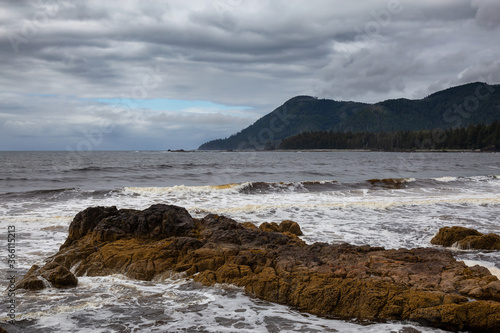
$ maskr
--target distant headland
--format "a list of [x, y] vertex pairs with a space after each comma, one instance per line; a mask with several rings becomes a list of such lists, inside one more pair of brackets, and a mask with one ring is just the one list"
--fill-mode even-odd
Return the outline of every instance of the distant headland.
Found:
[[201, 145], [198, 150], [262, 150], [285, 149], [360, 149], [392, 151], [437, 150], [450, 149], [500, 151], [500, 85], [491, 85], [487, 83], [475, 82], [439, 91], [419, 100], [393, 99], [371, 104], [349, 101], [338, 101], [307, 96], [298, 96], [289, 100], [248, 127], [227, 138], [212, 140]]

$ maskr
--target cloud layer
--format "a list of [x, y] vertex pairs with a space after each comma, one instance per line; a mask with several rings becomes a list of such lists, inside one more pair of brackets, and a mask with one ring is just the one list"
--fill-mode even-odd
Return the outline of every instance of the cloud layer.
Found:
[[[194, 148], [207, 140], [228, 135], [241, 129], [295, 95], [308, 94], [325, 98], [371, 102], [398, 97], [421, 98], [437, 90], [472, 81], [500, 82], [500, 49], [497, 42], [500, 23], [500, 2], [493, 0], [444, 0], [440, 1], [376, 0], [351, 2], [326, 0], [299, 1], [261, 0], [124, 1], [116, 2], [89, 0], [76, 2], [63, 0], [30, 1], [24, 0], [2, 0], [0, 6], [0, 149], [64, 149], [77, 147], [91, 133], [102, 133], [103, 139], [91, 149], [147, 149]], [[140, 99], [208, 100], [221, 105], [221, 109], [192, 107], [159, 110], [140, 105]], [[102, 98], [118, 100], [116, 105], [98, 102]]]

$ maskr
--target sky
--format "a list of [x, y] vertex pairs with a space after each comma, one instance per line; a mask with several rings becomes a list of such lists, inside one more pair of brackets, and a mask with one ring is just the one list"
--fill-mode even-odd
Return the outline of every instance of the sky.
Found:
[[114, 1], [92, 0], [0, 0], [0, 150], [65, 150], [70, 151], [195, 149], [206, 141], [231, 135], [250, 125], [294, 96], [306, 95], [337, 100], [350, 100], [372, 103], [392, 98], [418, 99], [451, 86], [478, 81], [492, 83], [500, 83], [500, 1], [496, 0], [301, 0], [128, 0]]

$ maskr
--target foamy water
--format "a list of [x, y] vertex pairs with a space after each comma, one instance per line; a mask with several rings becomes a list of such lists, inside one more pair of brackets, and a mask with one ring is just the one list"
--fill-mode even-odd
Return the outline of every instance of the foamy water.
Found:
[[[196, 185], [170, 183], [155, 187], [146, 180], [120, 186], [101, 187], [109, 172], [99, 175], [99, 169], [87, 170], [90, 179], [101, 179], [94, 189], [88, 183], [84, 188], [77, 186], [80, 180], [64, 181], [59, 189], [25, 189], [27, 183], [0, 191], [0, 230], [5, 231], [10, 224], [16, 227], [17, 269], [19, 278], [34, 264], [44, 264], [44, 259], [55, 253], [66, 238], [69, 224], [76, 213], [90, 206], [116, 206], [120, 208], [144, 209], [157, 202], [186, 207], [194, 217], [202, 217], [209, 213], [221, 214], [242, 222], [278, 222], [288, 219], [298, 222], [304, 233], [303, 239], [309, 243], [317, 242], [363, 244], [388, 248], [431, 247], [430, 240], [441, 227], [454, 225], [474, 228], [484, 233], [492, 232], [500, 234], [500, 178], [490, 172], [500, 165], [498, 155], [474, 154], [475, 161], [452, 155], [464, 169], [451, 174], [446, 171], [447, 155], [432, 155], [426, 165], [393, 171], [390, 178], [385, 171], [392, 164], [384, 158], [376, 159], [377, 155], [352, 155], [352, 159], [362, 158], [373, 160], [368, 171], [360, 167], [338, 177], [332, 177], [344, 165], [330, 166], [320, 154], [310, 155], [299, 163], [291, 153], [283, 157], [277, 153], [268, 157], [281, 158], [286, 165], [296, 164], [293, 177], [264, 174], [277, 180], [270, 182], [250, 175], [260, 170], [257, 166], [249, 166], [226, 183], [211, 183], [211, 176]], [[136, 281], [117, 275], [103, 277], [81, 277], [77, 288], [63, 290], [49, 289], [38, 292], [17, 292], [16, 325], [5, 325], [10, 332], [310, 332], [398, 332], [411, 327], [423, 332], [444, 332], [410, 323], [361, 324], [309, 315], [288, 307], [248, 297], [242, 290], [231, 286], [202, 287], [180, 276], [152, 281]], [[455, 256], [469, 265], [479, 264], [487, 267], [494, 275], [500, 271], [500, 255], [496, 252], [464, 251], [454, 250]], [[183, 156], [184, 172], [189, 175], [208, 168], [207, 155], [203, 155], [204, 164], [196, 165], [190, 156]], [[430, 164], [444, 171], [425, 173]], [[320, 179], [309, 178], [314, 165]], [[238, 174], [238, 170], [236, 161], [231, 168], [232, 176]], [[3, 277], [7, 274], [7, 266], [1, 265], [0, 273]], [[475, 170], [482, 156], [484, 170]], [[0, 323], [9, 320], [5, 313], [0, 313]], [[6, 249], [6, 237], [0, 240], [1, 248]], [[301, 180], [296, 174], [310, 170]], [[0, 285], [3, 291], [8, 285], [3, 278]], [[176, 166], [174, 162], [171, 168], [162, 167], [165, 173]], [[382, 177], [376, 177], [376, 170], [381, 170]], [[305, 163], [314, 164], [306, 168]]]

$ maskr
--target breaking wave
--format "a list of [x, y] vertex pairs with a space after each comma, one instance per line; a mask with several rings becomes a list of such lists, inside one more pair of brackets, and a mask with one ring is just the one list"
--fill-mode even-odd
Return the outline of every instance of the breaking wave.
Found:
[[500, 184], [500, 178], [497, 176], [483, 176], [479, 177], [446, 177], [431, 179], [399, 178], [370, 179], [362, 182], [342, 183], [335, 180], [311, 181], [287, 182], [255, 182], [233, 183], [219, 185], [193, 186], [180, 185], [169, 187], [125, 187], [123, 191], [141, 194], [148, 194], [175, 193], [179, 192], [190, 193], [208, 193], [212, 192], [216, 193], [222, 191], [231, 193], [252, 194], [287, 193], [288, 192], [319, 192], [334, 191], [357, 190], [381, 190], [394, 189], [427, 188], [449, 186], [453, 186], [457, 183], [463, 184], [469, 182], [486, 182]]

